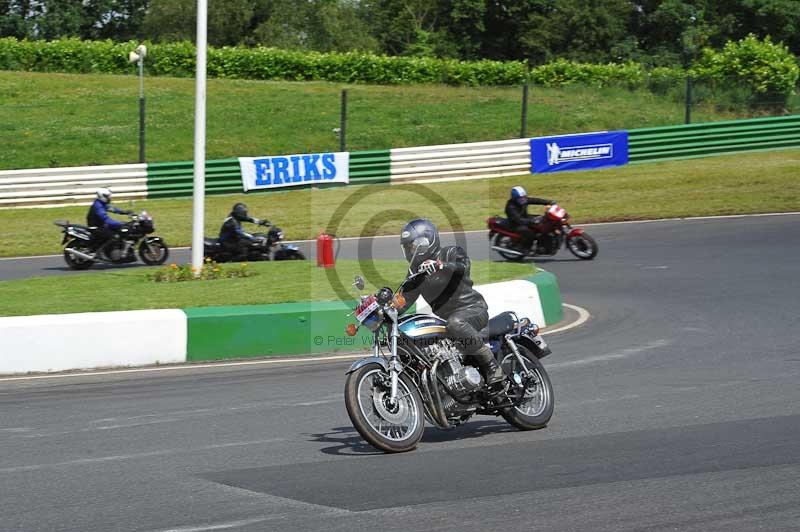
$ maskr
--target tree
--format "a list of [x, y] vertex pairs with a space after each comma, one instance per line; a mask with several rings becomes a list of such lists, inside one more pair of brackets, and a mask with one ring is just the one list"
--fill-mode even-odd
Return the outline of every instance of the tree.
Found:
[[[196, 0], [150, 0], [149, 7], [144, 22], [144, 37], [159, 41], [180, 41], [185, 40], [194, 41], [196, 33]], [[241, 43], [247, 35], [255, 11], [255, 0], [226, 0], [210, 2], [208, 6], [208, 43], [216, 46], [233, 45]]]
[[82, 37], [90, 39], [111, 39], [119, 41], [135, 40], [142, 38], [142, 29], [149, 2], [149, 0], [84, 0], [85, 10], [84, 24], [81, 31]]
[[282, 48], [324, 51], [347, 51], [351, 50], [374, 51], [378, 49], [378, 42], [370, 33], [364, 21], [360, 16], [358, 3], [350, 0], [311, 0], [301, 3], [291, 0], [273, 0], [269, 2], [263, 1], [255, 11], [260, 21], [247, 42], [251, 44], [260, 44]]

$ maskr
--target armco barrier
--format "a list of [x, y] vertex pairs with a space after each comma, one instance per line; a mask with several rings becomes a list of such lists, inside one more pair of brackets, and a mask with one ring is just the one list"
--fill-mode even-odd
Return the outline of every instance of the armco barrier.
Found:
[[[148, 165], [147, 172], [147, 180], [148, 198], [158, 198], [183, 197], [192, 195], [194, 169], [193, 162], [176, 162], [174, 163], [153, 163]], [[241, 174], [238, 159], [232, 158], [230, 159], [212, 160], [206, 161], [206, 194], [216, 194], [242, 192], [242, 185]]]
[[[113, 186], [118, 198], [166, 198], [191, 196], [193, 183], [193, 162], [169, 162], [144, 165], [125, 165], [73, 168], [0, 171], [0, 207], [50, 206], [89, 203], [97, 186]], [[529, 139], [507, 140], [369, 151], [350, 152], [350, 183], [358, 185], [392, 182], [406, 183], [455, 181], [527, 174], [531, 167]], [[737, 152], [800, 147], [800, 115], [636, 129], [629, 130], [629, 161], [633, 163], [700, 157]], [[242, 193], [242, 184], [238, 158], [206, 161], [206, 194]]]
[[91, 166], [81, 167], [0, 171], [0, 207], [12, 207], [51, 206], [81, 204], [93, 201], [95, 190], [100, 187], [113, 187], [117, 198], [121, 199], [146, 197], [148, 188], [147, 183], [147, 164], [142, 164]]
[[[193, 188], [193, 162], [178, 162], [176, 163], [154, 163], [149, 165], [147, 171], [147, 181], [148, 197], [155, 198], [180, 197], [191, 196]], [[368, 184], [388, 182], [390, 177], [390, 165], [389, 150], [377, 150], [374, 151], [350, 152], [350, 164], [349, 169], [351, 184]], [[238, 159], [210, 160], [206, 162], [206, 194], [222, 194], [239, 193], [243, 192], [241, 173]]]
[[677, 159], [683, 159], [745, 151], [770, 150], [800, 146], [800, 114], [791, 116], [750, 119], [637, 129], [629, 130], [629, 161], [633, 163]]
[[[152, 310], [13, 317], [0, 318], [0, 374], [59, 371], [103, 367], [134, 366], [191, 361], [205, 361], [252, 357], [298, 355], [338, 351], [367, 351], [371, 335], [365, 330], [351, 338], [344, 334], [346, 324], [352, 322], [350, 305], [335, 301], [249, 306], [193, 308], [184, 310]], [[541, 325], [553, 325], [562, 319], [561, 301], [555, 276], [547, 272], [540, 272], [527, 279], [477, 286], [490, 304], [490, 315], [509, 309], [532, 318]], [[86, 344], [86, 330], [100, 330], [110, 338], [117, 339], [99, 348]], [[419, 302], [416, 310], [424, 312], [424, 302]]]
[[391, 150], [391, 182], [429, 182], [455, 180], [487, 178], [524, 174], [530, 171], [530, 154], [529, 139], [514, 139], [509, 140], [395, 149]]

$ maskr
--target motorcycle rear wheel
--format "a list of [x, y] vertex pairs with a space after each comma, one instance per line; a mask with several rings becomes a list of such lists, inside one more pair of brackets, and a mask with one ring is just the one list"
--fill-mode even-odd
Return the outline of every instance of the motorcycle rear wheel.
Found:
[[383, 381], [388, 381], [389, 375], [380, 364], [370, 363], [349, 374], [345, 384], [345, 405], [349, 416], [359, 434], [372, 446], [387, 453], [396, 453], [405, 452], [415, 449], [423, 434], [424, 428], [424, 415], [421, 398], [417, 389], [409, 377], [401, 373], [398, 380], [398, 396], [394, 405], [389, 402], [390, 391]]
[[[497, 234], [495, 238], [494, 245], [499, 248], [512, 248], [512, 240], [509, 236], [501, 234]], [[524, 255], [520, 255], [507, 252], [496, 249], [497, 253], [506, 260], [515, 262], [522, 261], [525, 257]]]
[[[524, 400], [519, 406], [508, 408], [500, 414], [510, 424], [521, 430], [534, 430], [544, 428], [552, 416], [554, 409], [554, 396], [553, 387], [547, 373], [538, 358], [522, 346], [518, 346], [521, 355], [529, 372], [533, 373], [533, 377], [529, 382], [524, 392]], [[510, 353], [502, 359], [501, 364], [507, 375], [525, 370], [515, 356]]]
[[568, 237], [566, 241], [566, 247], [577, 257], [583, 260], [591, 260], [598, 254], [598, 248], [597, 244], [593, 238], [587, 234], [584, 234]]
[[[85, 270], [91, 267], [94, 261], [75, 256], [65, 250], [63, 253], [65, 261], [70, 268], [76, 270]], [[80, 251], [84, 253], [89, 253], [88, 243], [79, 239], [73, 239], [68, 241], [65, 247], [75, 249], [76, 251]]]

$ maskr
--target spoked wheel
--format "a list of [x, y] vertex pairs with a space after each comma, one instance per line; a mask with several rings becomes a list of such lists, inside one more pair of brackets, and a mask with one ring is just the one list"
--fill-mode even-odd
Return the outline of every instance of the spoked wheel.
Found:
[[165, 242], [159, 238], [160, 239], [146, 239], [141, 242], [138, 250], [140, 259], [146, 264], [151, 266], [163, 264], [167, 259], [169, 255], [169, 250]]
[[544, 368], [537, 358], [522, 346], [518, 346], [520, 354], [524, 361], [524, 367], [513, 354], [508, 354], [502, 359], [501, 364], [506, 374], [512, 376], [516, 373], [525, 385], [523, 400], [518, 406], [505, 410], [502, 415], [510, 424], [522, 430], [532, 430], [544, 428], [552, 416], [554, 408], [554, 395], [553, 388], [548, 375]]
[[[514, 248], [513, 241], [508, 235], [498, 234], [495, 238], [494, 245], [498, 248], [502, 248], [511, 249], [515, 251], [521, 251]], [[500, 256], [509, 261], [521, 261], [526, 257], [522, 254], [518, 254], [512, 253], [498, 249], [495, 249]]]
[[[63, 253], [65, 261], [70, 268], [76, 270], [85, 270], [91, 267], [94, 261], [76, 256], [65, 250]], [[69, 241], [65, 247], [74, 249], [83, 253], [89, 253], [89, 247], [85, 241], [77, 239], [73, 239]]]
[[590, 236], [584, 233], [584, 234], [568, 237], [566, 243], [567, 248], [577, 257], [584, 260], [591, 260], [598, 254], [598, 246], [594, 239]]
[[345, 403], [348, 414], [359, 434], [369, 443], [378, 449], [388, 453], [395, 453], [414, 450], [422, 436], [424, 427], [424, 416], [421, 398], [418, 391], [411, 380], [404, 374], [399, 375], [397, 397], [393, 403], [390, 398], [390, 377], [380, 364], [370, 363], [349, 374], [345, 386]]

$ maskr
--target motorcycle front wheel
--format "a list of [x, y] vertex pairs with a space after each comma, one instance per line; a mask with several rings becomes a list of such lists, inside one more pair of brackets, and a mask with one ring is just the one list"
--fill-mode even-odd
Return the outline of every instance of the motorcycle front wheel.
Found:
[[538, 358], [522, 346], [518, 346], [521, 357], [524, 361], [524, 368], [514, 354], [508, 354], [501, 360], [501, 366], [507, 375], [512, 375], [516, 373], [522, 377], [525, 384], [522, 400], [519, 405], [507, 409], [500, 414], [507, 422], [521, 430], [534, 430], [544, 428], [552, 416], [554, 409], [554, 395], [553, 388], [548, 375]]
[[[519, 251], [514, 249], [513, 248], [513, 240], [508, 235], [498, 234], [495, 238], [494, 245], [498, 248], [504, 248], [511, 249], [514, 251]], [[509, 261], [513, 261], [515, 262], [523, 260], [525, 256], [521, 254], [517, 254], [500, 250], [501, 249], [495, 249], [500, 256]]]
[[399, 375], [397, 397], [393, 404], [390, 398], [390, 376], [379, 363], [370, 363], [349, 374], [345, 384], [345, 405], [349, 416], [359, 434], [372, 446], [387, 453], [396, 453], [409, 451], [415, 449], [422, 436], [424, 428], [424, 414], [420, 395], [410, 378], [403, 374]]
[[594, 239], [590, 236], [584, 233], [585, 234], [578, 235], [571, 237], [567, 237], [566, 244], [567, 248], [577, 257], [583, 260], [591, 260], [598, 254], [598, 246]]
[[[94, 261], [75, 256], [65, 250], [63, 253], [65, 261], [70, 268], [76, 270], [85, 270], [91, 267]], [[88, 243], [79, 239], [73, 239], [68, 241], [65, 247], [74, 249], [77, 251], [88, 254], [89, 250]]]
[[139, 256], [143, 263], [150, 266], [159, 265], [163, 264], [167, 259], [169, 255], [169, 250], [165, 242], [159, 238], [154, 238], [150, 239], [146, 239], [141, 242], [138, 249]]

